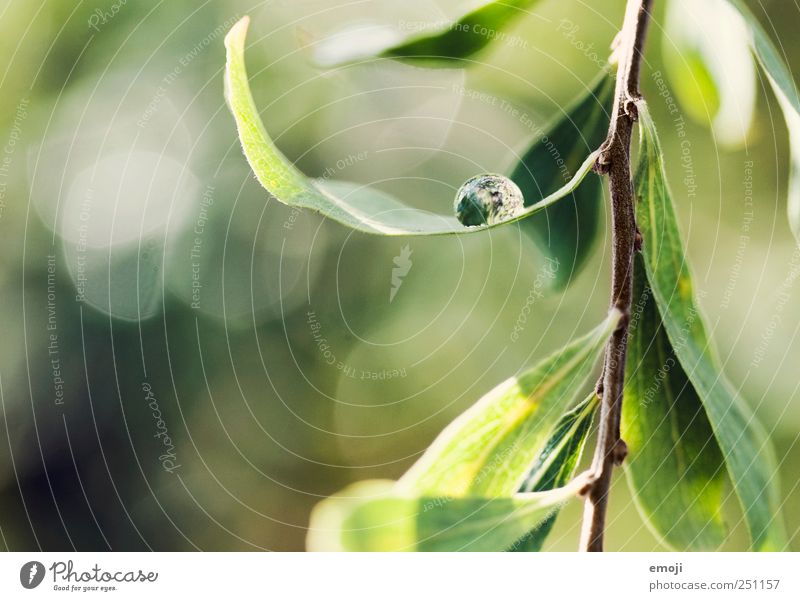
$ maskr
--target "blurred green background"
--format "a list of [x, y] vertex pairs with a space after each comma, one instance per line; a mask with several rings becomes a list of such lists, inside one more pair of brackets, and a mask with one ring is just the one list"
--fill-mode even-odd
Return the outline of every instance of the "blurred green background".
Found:
[[[477, 172], [507, 172], [541, 127], [586, 86], [600, 69], [591, 52], [603, 57], [621, 21], [625, 2], [543, 1], [468, 69], [428, 70], [383, 61], [332, 71], [315, 69], [307, 50], [331, 32], [369, 20], [406, 28], [452, 16], [459, 3], [429, 0], [350, 2], [336, 0], [75, 2], [6, 0], [0, 2], [0, 43], [4, 60], [0, 85], [0, 296], [3, 312], [0, 346], [0, 547], [11, 550], [302, 550], [312, 505], [354, 480], [400, 476], [445, 425], [491, 387], [598, 323], [606, 311], [609, 261], [606, 209], [593, 256], [567, 290], [538, 295], [544, 265], [536, 249], [514, 225], [476, 236], [409, 240], [360, 235], [306, 212], [294, 212], [267, 197], [247, 169], [222, 95], [223, 34], [243, 14], [253, 17], [247, 59], [257, 105], [277, 145], [309, 175], [360, 181], [387, 190], [416, 206], [447, 214], [457, 186]], [[663, 3], [659, 0], [642, 81], [662, 134], [667, 166], [703, 305], [729, 377], [740, 388], [772, 436], [780, 462], [785, 518], [794, 549], [800, 548], [798, 337], [798, 254], [784, 216], [788, 144], [781, 114], [760, 79], [755, 119], [744, 147], [723, 148], [706, 125], [686, 119], [692, 179], [687, 181], [687, 157], [651, 73], [661, 66]], [[614, 550], [663, 549], [637, 515], [620, 472], [611, 500], [607, 547]], [[775, 0], [751, 4], [793, 62], [800, 58], [797, 6]], [[547, 549], [575, 549], [582, 507], [576, 502], [561, 513]], [[731, 537], [725, 548], [742, 549], [746, 539], [735, 502], [730, 498]], [[527, 302], [530, 310], [518, 340], [510, 337]], [[392, 297], [392, 270], [411, 263]], [[752, 183], [745, 182], [746, 162], [752, 161]]]

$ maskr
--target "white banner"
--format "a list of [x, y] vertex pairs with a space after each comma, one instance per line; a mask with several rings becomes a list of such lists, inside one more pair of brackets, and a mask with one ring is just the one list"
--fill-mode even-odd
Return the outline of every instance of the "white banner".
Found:
[[660, 599], [800, 599], [798, 555], [790, 553], [754, 554], [711, 553], [695, 554], [662, 553], [588, 554], [567, 553], [511, 554], [420, 554], [184, 553], [7, 553], [0, 555], [0, 596], [4, 599], [82, 598], [139, 599], [177, 599], [190, 593], [204, 599], [331, 599], [397, 601], [441, 599], [551, 599], [612, 598], [621, 600]]

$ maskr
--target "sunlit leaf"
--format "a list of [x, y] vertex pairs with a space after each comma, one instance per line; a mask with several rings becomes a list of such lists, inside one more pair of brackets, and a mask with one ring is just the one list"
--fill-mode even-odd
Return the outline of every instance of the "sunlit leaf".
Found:
[[467, 494], [485, 496], [510, 495], [518, 491], [561, 414], [581, 393], [601, 350], [618, 323], [619, 315], [615, 310], [601, 325], [588, 335], [570, 344], [529, 371], [503, 382], [450, 424], [398, 483], [406, 489], [421, 494], [463, 496]]
[[630, 324], [621, 434], [627, 444], [629, 452], [624, 465], [632, 493], [642, 516], [657, 536], [669, 546], [681, 550], [714, 550], [724, 541], [725, 531], [722, 521], [724, 462], [702, 402], [676, 357], [664, 327], [653, 294], [647, 285], [643, 257], [636, 255], [634, 278], [634, 313]]
[[738, 13], [724, 0], [669, 0], [667, 11], [663, 49], [664, 63], [676, 95], [688, 114], [698, 122], [707, 124], [711, 118], [716, 139], [725, 145], [734, 146], [744, 143], [751, 125], [756, 105], [756, 78], [755, 65], [749, 50], [747, 30]]
[[496, 1], [474, 0], [467, 5], [462, 17], [452, 21], [431, 23], [430, 27], [418, 22], [406, 24], [408, 31], [383, 25], [371, 25], [360, 24], [353, 28], [349, 28], [317, 43], [314, 52], [314, 61], [321, 66], [330, 67], [374, 57], [410, 60], [424, 60], [432, 64], [441, 63], [447, 64], [453, 61], [468, 58], [484, 48], [494, 40], [504, 38], [503, 28], [516, 18], [521, 16], [538, 0], [502, 0]]
[[559, 408], [569, 404], [584, 385], [598, 354], [619, 321], [620, 315], [614, 311], [603, 324], [588, 335], [568, 346], [525, 374], [501, 384], [451, 424], [399, 482], [376, 481], [359, 483], [320, 503], [313, 511], [307, 546], [312, 550], [395, 551], [473, 551], [538, 550], [548, 533], [559, 506], [575, 495], [584, 483], [579, 478], [570, 482], [582, 450], [597, 402], [595, 394], [558, 419]]
[[[225, 79], [226, 98], [235, 119], [245, 156], [262, 186], [279, 201], [289, 206], [311, 209], [347, 226], [367, 233], [389, 235], [435, 235], [477, 232], [520, 220], [546, 208], [572, 192], [589, 172], [596, 158], [596, 152], [589, 155], [575, 172], [574, 177], [557, 190], [527, 207], [514, 217], [488, 225], [465, 227], [456, 218], [410, 207], [389, 195], [361, 185], [331, 181], [315, 181], [306, 177], [283, 156], [269, 137], [258, 113], [248, 83], [244, 60], [244, 44], [249, 18], [244, 16], [231, 30], [226, 37], [227, 59]], [[453, 202], [448, 198], [447, 207]]]
[[[520, 187], [526, 199], [539, 198], [557, 190], [580, 169], [585, 157], [601, 146], [607, 134], [615, 81], [604, 72], [597, 82], [550, 127], [545, 128], [515, 168], [510, 178]], [[521, 227], [534, 241], [551, 263], [557, 266], [548, 282], [555, 288], [563, 288], [578, 272], [588, 257], [597, 234], [602, 205], [602, 179], [593, 173], [567, 198], [522, 223]]]
[[757, 60], [767, 77], [783, 111], [787, 125], [791, 150], [790, 169], [787, 204], [789, 223], [796, 238], [800, 244], [800, 96], [790, 71], [776, 48], [755, 17], [741, 0], [727, 0], [741, 13], [748, 32], [748, 39]]
[[[541, 492], [564, 486], [573, 478], [584, 447], [599, 400], [594, 391], [590, 396], [573, 409], [564, 414], [554, 428], [549, 439], [540, 453], [534, 465], [519, 492]], [[510, 551], [525, 552], [533, 552], [540, 551], [555, 522], [557, 509], [552, 514], [532, 531], [509, 548]]]
[[578, 478], [568, 486], [546, 492], [518, 494], [512, 497], [487, 498], [477, 497], [417, 496], [401, 494], [391, 481], [368, 481], [355, 484], [318, 504], [312, 512], [307, 543], [308, 550], [316, 551], [503, 551], [526, 533], [548, 518], [554, 510], [576, 496], [583, 483]]
[[644, 102], [640, 102], [639, 111], [641, 139], [640, 159], [636, 170], [637, 218], [644, 241], [643, 248], [647, 277], [667, 334], [678, 360], [702, 402], [724, 458], [728, 473], [741, 503], [752, 541], [752, 547], [757, 550], [779, 550], [785, 548], [785, 538], [779, 511], [780, 500], [776, 460], [764, 431], [739, 393], [727, 380], [719, 367], [695, 298], [692, 281], [665, 176], [662, 155], [654, 125]]

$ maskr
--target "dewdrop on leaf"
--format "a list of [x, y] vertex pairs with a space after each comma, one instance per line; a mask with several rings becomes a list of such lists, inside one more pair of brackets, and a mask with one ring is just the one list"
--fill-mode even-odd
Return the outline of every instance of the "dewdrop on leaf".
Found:
[[471, 178], [464, 183], [457, 192], [454, 205], [456, 216], [461, 223], [466, 226], [474, 226], [499, 223], [515, 216], [523, 209], [524, 203], [522, 193], [517, 185], [507, 177], [497, 174], [482, 174]]

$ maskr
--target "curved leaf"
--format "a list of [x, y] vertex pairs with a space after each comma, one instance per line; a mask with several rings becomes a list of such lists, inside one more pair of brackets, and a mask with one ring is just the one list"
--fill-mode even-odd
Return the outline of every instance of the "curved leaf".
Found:
[[[520, 188], [526, 199], [537, 198], [552, 193], [573, 177], [580, 168], [585, 156], [601, 146], [607, 134], [615, 81], [604, 72], [579, 100], [564, 111], [565, 115], [550, 127], [545, 128], [545, 133], [530, 147], [512, 173], [511, 178]], [[592, 173], [572, 194], [570, 198], [550, 207], [521, 224], [523, 231], [529, 235], [549, 260], [558, 267], [548, 281], [553, 288], [563, 289], [578, 272], [588, 257], [597, 234], [602, 204], [602, 179]]]
[[467, 494], [487, 496], [510, 495], [518, 491], [564, 407], [573, 401], [581, 391], [601, 350], [619, 321], [619, 313], [615, 310], [597, 329], [582, 338], [573, 342], [529, 371], [503, 382], [450, 424], [440, 435], [417, 462], [397, 483], [407, 490], [428, 494], [462, 496]]
[[679, 101], [694, 120], [707, 124], [711, 116], [716, 139], [729, 147], [743, 144], [751, 125], [756, 105], [756, 76], [755, 67], [748, 45], [746, 28], [737, 12], [724, 0], [671, 0], [667, 6], [665, 33], [662, 46], [665, 66]]
[[651, 291], [647, 285], [644, 263], [640, 254], [635, 259], [634, 282], [634, 313], [629, 333], [621, 432], [629, 451], [624, 465], [629, 484], [640, 513], [655, 534], [669, 546], [681, 550], [714, 550], [724, 541], [725, 531], [722, 521], [724, 462], [702, 402], [678, 361], [663, 325]]
[[741, 0], [726, 0], [737, 9], [742, 16], [748, 32], [751, 48], [757, 60], [767, 77], [782, 109], [788, 128], [791, 153], [787, 205], [789, 223], [796, 239], [800, 244], [800, 96], [790, 71], [776, 48], [755, 17]]
[[639, 102], [641, 145], [640, 157], [636, 172], [636, 193], [641, 203], [637, 208], [637, 219], [644, 241], [643, 250], [647, 275], [667, 334], [677, 357], [703, 404], [725, 461], [726, 467], [741, 504], [755, 550], [781, 550], [786, 544], [779, 511], [780, 502], [776, 461], [765, 433], [738, 392], [727, 380], [717, 365], [703, 319], [696, 302], [691, 277], [664, 172], [662, 155], [654, 125], [644, 102]]
[[[519, 492], [541, 492], [564, 486], [572, 479], [583, 451], [599, 400], [595, 392], [573, 409], [564, 414], [554, 428], [550, 438], [544, 447]], [[558, 510], [554, 510], [553, 514], [509, 548], [510, 552], [536, 552], [540, 551], [555, 522]]]
[[318, 504], [312, 511], [307, 542], [310, 551], [503, 551], [526, 532], [545, 520], [556, 509], [575, 496], [584, 483], [577, 479], [568, 486], [546, 492], [522, 494], [501, 498], [404, 496], [388, 481], [368, 481], [355, 484]]
[[323, 67], [332, 67], [369, 58], [392, 58], [404, 60], [424, 60], [431, 63], [449, 63], [470, 57], [481, 50], [494, 40], [503, 36], [501, 30], [515, 18], [525, 14], [525, 10], [538, 0], [505, 0], [493, 1], [479, 0], [471, 2], [471, 7], [460, 19], [450, 22], [439, 22], [420, 29], [420, 24], [413, 23], [412, 31], [404, 32], [382, 25], [369, 26], [361, 25], [356, 29], [345, 30], [317, 43], [313, 56], [314, 62]]
[[257, 111], [248, 83], [244, 60], [244, 44], [249, 18], [245, 17], [232, 27], [225, 39], [227, 58], [225, 77], [226, 98], [235, 119], [245, 156], [262, 186], [279, 201], [289, 206], [312, 209], [344, 225], [367, 233], [389, 235], [435, 235], [472, 233], [518, 221], [546, 208], [572, 192], [580, 183], [593, 166], [597, 152], [588, 156], [570, 181], [554, 192], [529, 206], [512, 218], [489, 225], [465, 227], [452, 216], [444, 216], [411, 207], [388, 195], [365, 186], [342, 182], [310, 180], [283, 156], [269, 137]]

